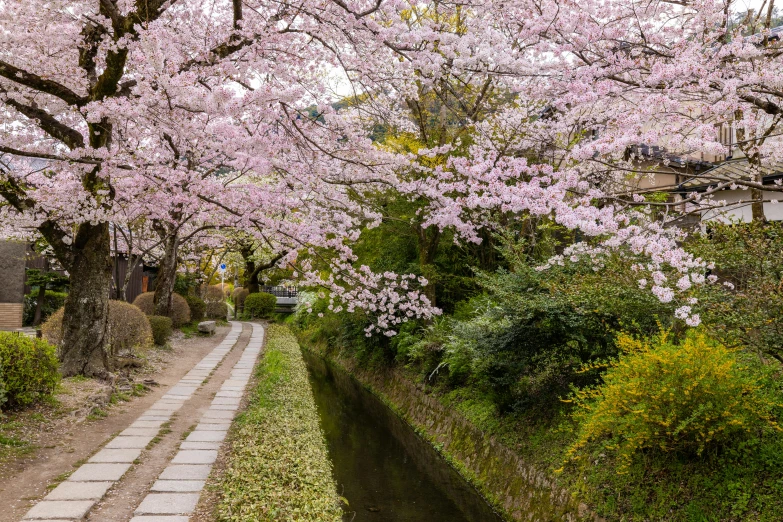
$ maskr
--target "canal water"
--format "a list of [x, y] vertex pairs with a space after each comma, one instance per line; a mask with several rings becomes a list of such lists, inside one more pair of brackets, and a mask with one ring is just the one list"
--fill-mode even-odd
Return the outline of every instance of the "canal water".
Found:
[[347, 374], [316, 355], [305, 352], [304, 356], [309, 369], [310, 379], [334, 471], [338, 492], [349, 504], [345, 509], [344, 522], [502, 522], [480, 495], [427, 443], [385, 405]]

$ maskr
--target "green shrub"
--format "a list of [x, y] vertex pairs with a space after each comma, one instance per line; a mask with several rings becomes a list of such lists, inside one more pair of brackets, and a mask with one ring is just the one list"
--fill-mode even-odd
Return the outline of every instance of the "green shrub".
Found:
[[620, 335], [617, 342], [622, 354], [618, 360], [609, 363], [603, 378], [603, 384], [576, 391], [569, 397], [576, 407], [573, 417], [578, 422], [577, 439], [566, 452], [567, 460], [582, 460], [596, 445], [599, 452], [616, 453], [620, 463], [617, 472], [625, 472], [638, 452], [647, 450], [700, 455], [708, 448], [736, 442], [741, 436], [765, 430], [781, 431], [776, 420], [776, 413], [782, 406], [763, 383], [760, 373], [743, 363], [736, 352], [710, 339], [702, 332], [689, 331], [682, 343], [674, 343], [665, 332], [648, 341]]
[[223, 302], [211, 302], [206, 304], [206, 317], [210, 319], [221, 319], [226, 320], [228, 313], [228, 307], [227, 303]]
[[[59, 292], [47, 290], [45, 299], [41, 311], [41, 321], [44, 321], [60, 308], [63, 307], [68, 294], [65, 292]], [[37, 304], [37, 293], [34, 295], [25, 295], [24, 302], [24, 307], [23, 324], [28, 325], [32, 325]]]
[[172, 333], [172, 321], [170, 317], [151, 315], [148, 318], [152, 331], [152, 336], [156, 345], [162, 346], [166, 344]]
[[0, 387], [4, 388], [4, 397], [9, 407], [23, 407], [52, 394], [60, 379], [59, 368], [55, 347], [43, 339], [35, 339], [9, 332], [0, 332]]
[[190, 310], [191, 321], [196, 322], [202, 321], [205, 316], [206, 310], [206, 304], [203, 300], [195, 296], [189, 295], [185, 297], [185, 298]]
[[[190, 308], [187, 301], [181, 295], [174, 293], [173, 295], [172, 306], [169, 317], [172, 319], [173, 327], [178, 328], [191, 322]], [[147, 315], [155, 315], [154, 304], [154, 292], [147, 292], [139, 295], [132, 304], [138, 307]]]
[[244, 307], [245, 300], [249, 294], [248, 290], [244, 288], [239, 288], [235, 290], [233, 295], [234, 303], [235, 307], [240, 310]]
[[226, 296], [223, 290], [220, 285], [212, 285], [206, 287], [203, 292], [203, 299], [206, 303], [221, 302], [225, 300]]
[[[139, 351], [147, 350], [152, 345], [153, 335], [147, 316], [135, 306], [123, 301], [111, 300], [109, 304], [108, 331], [108, 343], [109, 353], [114, 356], [127, 355], [132, 355]], [[62, 339], [62, 323], [65, 309], [61, 308], [52, 315], [41, 327], [43, 337], [55, 346], [59, 346]]]
[[259, 292], [247, 296], [244, 302], [244, 314], [250, 318], [270, 318], [274, 312], [277, 302], [276, 296], [267, 293]]

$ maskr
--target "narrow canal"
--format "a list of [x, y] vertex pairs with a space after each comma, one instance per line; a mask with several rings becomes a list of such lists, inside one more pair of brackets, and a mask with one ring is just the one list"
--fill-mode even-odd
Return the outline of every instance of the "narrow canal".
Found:
[[366, 522], [502, 522], [500, 518], [465, 480], [404, 422], [375, 397], [348, 375], [317, 356], [305, 352], [316, 403], [327, 442], [339, 493], [349, 502], [343, 521]]

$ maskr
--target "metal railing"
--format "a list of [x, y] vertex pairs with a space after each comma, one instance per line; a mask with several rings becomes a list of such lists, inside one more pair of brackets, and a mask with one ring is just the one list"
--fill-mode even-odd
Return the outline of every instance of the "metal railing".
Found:
[[297, 287], [271, 286], [263, 286], [259, 289], [263, 292], [271, 294], [276, 297], [291, 298], [296, 298], [298, 295], [298, 291]]

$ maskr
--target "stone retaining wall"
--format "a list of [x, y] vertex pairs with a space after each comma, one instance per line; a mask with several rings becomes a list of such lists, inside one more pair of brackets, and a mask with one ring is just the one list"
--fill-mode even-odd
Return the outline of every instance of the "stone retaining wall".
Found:
[[513, 451], [473, 425], [461, 415], [443, 405], [437, 398], [425, 393], [401, 374], [393, 371], [373, 371], [359, 367], [352, 359], [327, 357], [330, 362], [349, 373], [402, 417], [439, 450], [465, 478], [469, 480], [510, 521], [596, 521], [601, 519], [591, 514], [585, 505], [575, 502], [568, 492], [557, 487], [547, 474], [527, 464]]

